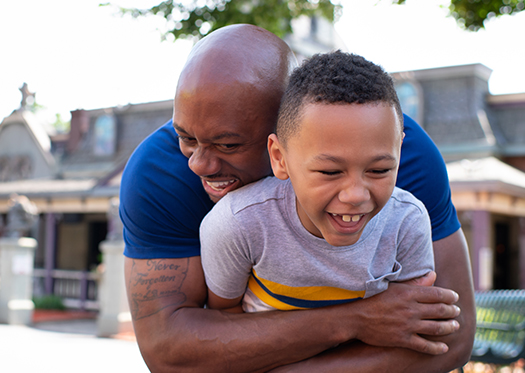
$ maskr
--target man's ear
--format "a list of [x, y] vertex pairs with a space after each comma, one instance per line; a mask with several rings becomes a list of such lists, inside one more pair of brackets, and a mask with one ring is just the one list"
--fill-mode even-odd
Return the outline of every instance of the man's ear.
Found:
[[288, 179], [289, 176], [287, 171], [285, 159], [284, 154], [284, 149], [280, 143], [276, 135], [272, 133], [268, 138], [268, 152], [270, 157], [271, 165], [274, 175], [278, 178], [282, 180]]

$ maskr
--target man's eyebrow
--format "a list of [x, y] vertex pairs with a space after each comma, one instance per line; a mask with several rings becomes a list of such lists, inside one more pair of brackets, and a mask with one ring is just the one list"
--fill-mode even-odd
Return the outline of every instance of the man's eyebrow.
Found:
[[225, 132], [211, 138], [212, 141], [225, 139], [232, 138], [241, 138], [241, 135], [237, 134], [239, 133], [229, 132]]
[[[211, 141], [215, 141], [224, 139], [233, 138], [237, 138], [235, 139], [241, 138], [241, 135], [237, 133], [231, 132], [224, 132], [215, 136], [210, 139]], [[185, 130], [176, 123], [173, 123], [173, 126], [176, 131], [181, 133], [188, 134]]]
[[174, 122], [173, 121], [173, 126], [176, 131], [178, 132], [182, 132], [186, 134], [188, 133], [182, 128]]

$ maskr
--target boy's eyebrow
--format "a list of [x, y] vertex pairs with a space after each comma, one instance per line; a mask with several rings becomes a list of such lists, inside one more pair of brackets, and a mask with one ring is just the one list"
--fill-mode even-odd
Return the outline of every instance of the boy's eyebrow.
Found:
[[[219, 140], [227, 138], [240, 138], [241, 136], [240, 134], [232, 132], [224, 132], [211, 138], [210, 140], [213, 141]], [[185, 130], [176, 123], [174, 121], [173, 125], [174, 129], [178, 132], [185, 133], [183, 134], [188, 134]]]
[[[336, 163], [344, 163], [345, 159], [341, 157], [334, 156], [329, 154], [319, 154], [314, 157], [314, 160], [323, 161], [330, 161]], [[386, 154], [381, 154], [373, 158], [371, 161], [374, 162], [385, 160], [397, 161], [397, 159], [392, 155], [388, 153], [384, 153]]]

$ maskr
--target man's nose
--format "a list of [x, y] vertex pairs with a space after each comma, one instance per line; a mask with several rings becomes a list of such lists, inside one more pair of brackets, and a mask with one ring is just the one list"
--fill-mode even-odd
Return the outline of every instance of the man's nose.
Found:
[[221, 163], [219, 158], [214, 155], [213, 152], [203, 147], [196, 147], [193, 151], [189, 158], [188, 163], [190, 169], [197, 175], [202, 177], [215, 174], [219, 172]]
[[370, 199], [370, 194], [369, 190], [366, 185], [362, 180], [353, 180], [346, 185], [339, 193], [339, 200], [344, 203], [350, 204], [354, 206], [358, 206]]

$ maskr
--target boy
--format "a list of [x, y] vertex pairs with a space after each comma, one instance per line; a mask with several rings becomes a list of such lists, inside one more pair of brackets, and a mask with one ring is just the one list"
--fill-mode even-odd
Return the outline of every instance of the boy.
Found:
[[379, 67], [359, 56], [338, 52], [313, 56], [293, 72], [282, 102], [276, 130], [268, 139], [268, 149], [274, 175], [230, 193], [219, 201], [203, 221], [201, 227], [202, 262], [208, 288], [208, 307], [233, 312], [253, 312], [277, 309], [286, 310], [328, 306], [372, 296], [386, 289], [390, 281], [405, 281], [422, 276], [433, 270], [433, 256], [429, 218], [424, 205], [409, 193], [395, 187], [403, 133], [403, 117], [392, 79]]

